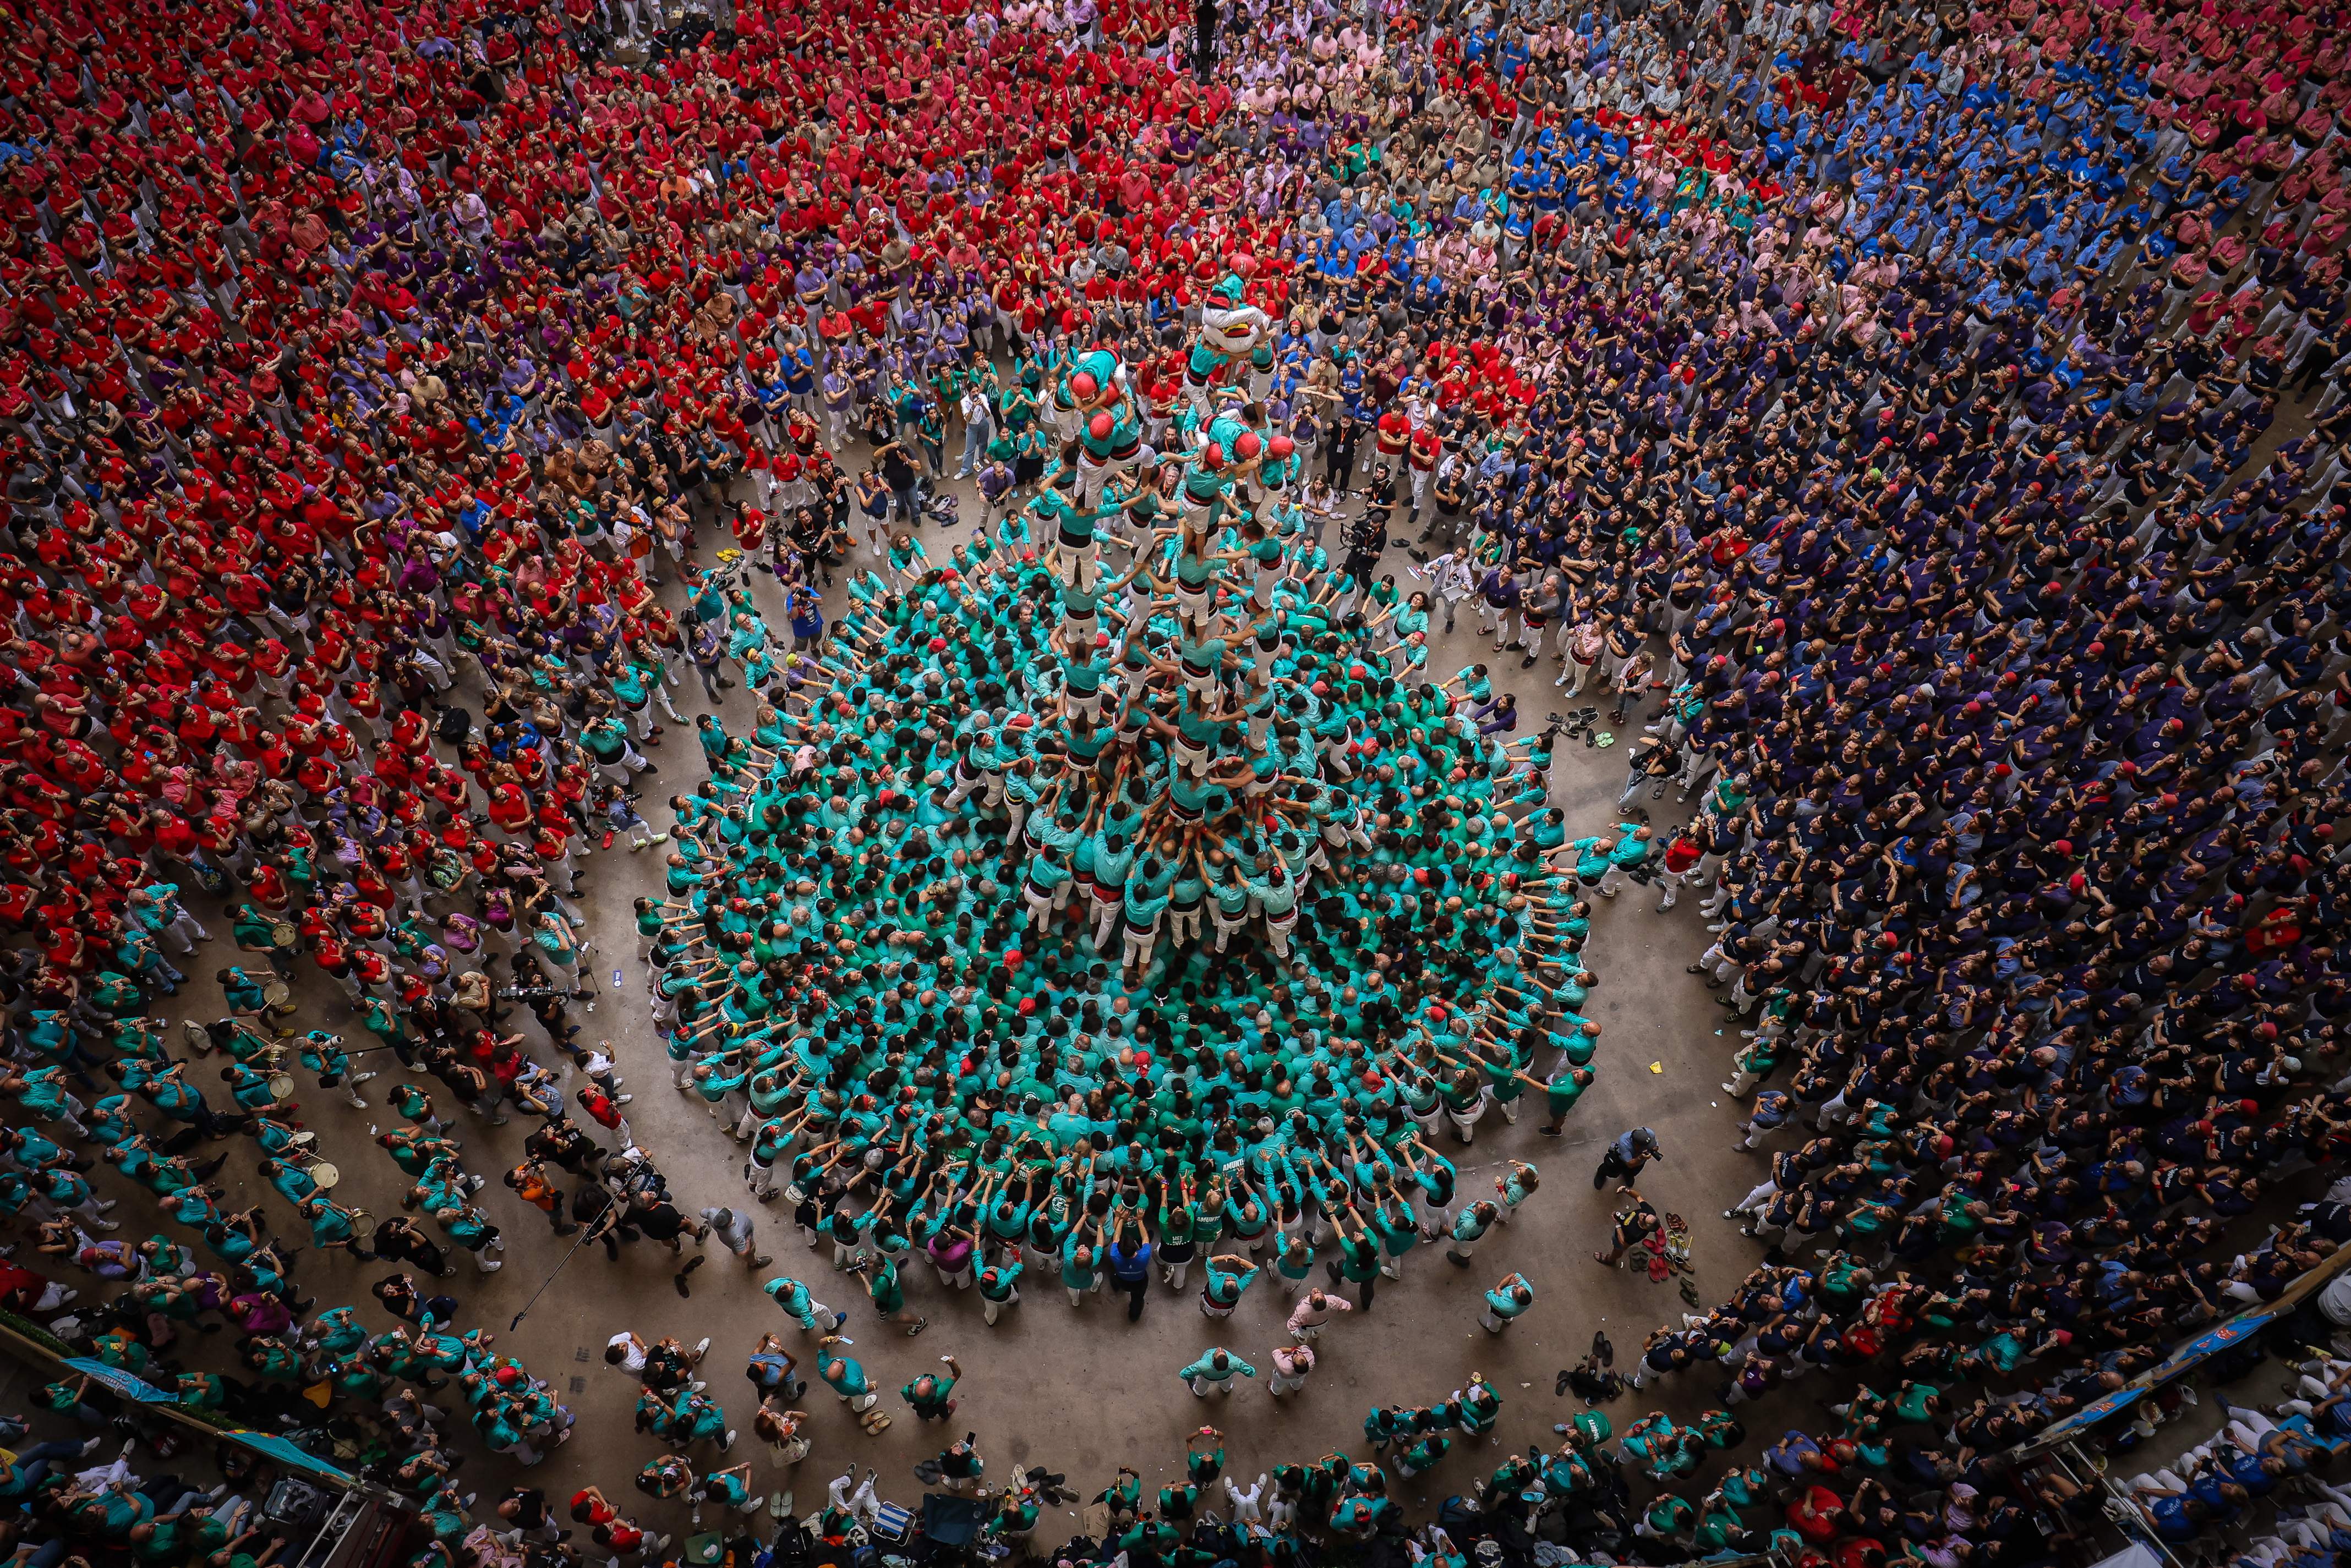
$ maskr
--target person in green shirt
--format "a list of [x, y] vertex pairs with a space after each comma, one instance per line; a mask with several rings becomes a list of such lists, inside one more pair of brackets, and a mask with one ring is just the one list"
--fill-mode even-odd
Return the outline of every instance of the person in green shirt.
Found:
[[991, 1327], [997, 1324], [1005, 1310], [1018, 1303], [1020, 1298], [1016, 1283], [1025, 1268], [1016, 1255], [981, 1268], [975, 1279], [981, 1298], [983, 1321]]
[[1597, 890], [1613, 867], [1610, 854], [1616, 846], [1615, 839], [1594, 836], [1572, 840], [1560, 847], [1559, 855], [1572, 858], [1575, 876], [1580, 886], [1587, 890]]
[[156, 1518], [154, 1503], [145, 1495], [118, 1479], [89, 1489], [78, 1483], [59, 1496], [69, 1516], [91, 1533], [119, 1545], [131, 1545], [134, 1531]]
[[1398, 1475], [1408, 1479], [1432, 1468], [1449, 1453], [1453, 1446], [1453, 1438], [1442, 1433], [1431, 1432], [1419, 1437], [1397, 1454], [1395, 1460]]
[[739, 1514], [750, 1514], [768, 1500], [765, 1493], [752, 1494], [747, 1484], [752, 1463], [747, 1460], [731, 1467], [705, 1473], [688, 1494], [694, 1505], [691, 1516], [692, 1524], [698, 1529], [704, 1524], [703, 1511], [705, 1504]]
[[133, 1557], [142, 1563], [179, 1565], [186, 1562], [191, 1547], [189, 1533], [180, 1517], [157, 1517], [132, 1526], [129, 1533], [129, 1542]]
[[1073, 1307], [1081, 1305], [1086, 1294], [1099, 1293], [1103, 1285], [1104, 1275], [1099, 1265], [1099, 1255], [1093, 1247], [1080, 1242], [1074, 1231], [1065, 1241], [1061, 1252], [1061, 1281]]
[[1375, 1452], [1383, 1452], [1402, 1437], [1410, 1434], [1414, 1428], [1414, 1410], [1399, 1406], [1375, 1407], [1368, 1411], [1361, 1426], [1366, 1441]]
[[1495, 1179], [1500, 1207], [1497, 1215], [1498, 1220], [1507, 1223], [1513, 1218], [1517, 1210], [1540, 1187], [1540, 1175], [1535, 1167], [1524, 1161], [1510, 1160], [1504, 1173]]
[[963, 1373], [955, 1357], [950, 1355], [939, 1356], [939, 1361], [947, 1369], [945, 1376], [926, 1371], [903, 1386], [900, 1392], [920, 1421], [943, 1420], [956, 1409], [958, 1402], [951, 1396]]
[[303, 1370], [302, 1357], [298, 1348], [283, 1340], [264, 1336], [246, 1341], [241, 1360], [247, 1370], [269, 1381], [290, 1384], [298, 1378]]
[[[274, 1536], [266, 1537], [259, 1529], [242, 1531], [206, 1554], [203, 1561], [203, 1568], [272, 1568], [289, 1543], [286, 1538]], [[444, 1568], [449, 1563], [444, 1552]]]
[[1356, 1310], [1369, 1311], [1383, 1266], [1379, 1241], [1359, 1227], [1351, 1230], [1344, 1215], [1333, 1216], [1340, 1230], [1338, 1257], [1325, 1262], [1326, 1277], [1332, 1287], [1347, 1284], [1357, 1286]]
[[846, 1324], [846, 1314], [816, 1301], [804, 1284], [787, 1275], [767, 1282], [763, 1288], [776, 1302], [778, 1307], [809, 1334], [832, 1334]]
[[888, 1426], [890, 1417], [874, 1408], [880, 1397], [872, 1388], [861, 1364], [834, 1348], [843, 1343], [838, 1336], [829, 1335], [820, 1341], [817, 1366], [819, 1376], [836, 1394], [853, 1414], [858, 1414], [868, 1433], [877, 1433]]
[[1595, 890], [1599, 896], [1613, 899], [1618, 896], [1626, 875], [1637, 872], [1651, 859], [1654, 832], [1647, 825], [1619, 823], [1617, 837], [1606, 852], [1607, 868]]
[[1573, 1064], [1562, 1057], [1544, 1084], [1545, 1102], [1550, 1119], [1537, 1130], [1546, 1137], [1561, 1137], [1565, 1118], [1595, 1076], [1590, 1068]]
[[1940, 1389], [1921, 1380], [1907, 1379], [1897, 1388], [1889, 1402], [1888, 1413], [1889, 1425], [1930, 1425], [1948, 1405]]
[[1260, 1272], [1247, 1257], [1239, 1254], [1218, 1254], [1209, 1258], [1206, 1264], [1206, 1278], [1200, 1298], [1203, 1314], [1212, 1318], [1228, 1317], [1249, 1284]]
[[1663, 1493], [1654, 1501], [1643, 1517], [1634, 1527], [1636, 1535], [1650, 1539], [1671, 1540], [1687, 1531], [1695, 1520], [1695, 1511], [1687, 1501], [1674, 1494]]
[[1012, 1545], [1016, 1554], [1026, 1555], [1024, 1545], [1035, 1530], [1040, 1511], [1034, 1490], [1007, 1488], [1000, 1497], [997, 1511], [990, 1516], [986, 1527], [987, 1533]]
[[1235, 1376], [1256, 1377], [1256, 1368], [1223, 1348], [1216, 1348], [1205, 1352], [1192, 1363], [1180, 1369], [1178, 1375], [1196, 1397], [1206, 1397], [1211, 1392], [1230, 1396]]
[[1116, 1471], [1113, 1480], [1094, 1501], [1105, 1504], [1113, 1522], [1133, 1519], [1139, 1511], [1142, 1492], [1140, 1476], [1127, 1466], [1121, 1465]]
[[[200, 1410], [218, 1410], [225, 1404], [226, 1387], [225, 1381], [214, 1373], [181, 1373], [175, 1386], [178, 1402], [185, 1407]], [[198, 1544], [202, 1548], [206, 1543], [200, 1539]]]
[[462, 1202], [434, 1210], [432, 1217], [442, 1225], [452, 1241], [467, 1254], [479, 1272], [489, 1273], [502, 1269], [504, 1261], [488, 1256], [492, 1252], [504, 1251], [498, 1228], [490, 1222], [483, 1211], [469, 1202]]
[[906, 1324], [905, 1333], [909, 1337], [919, 1334], [927, 1327], [927, 1318], [914, 1313], [907, 1303], [895, 1260], [876, 1254], [859, 1261], [850, 1272], [866, 1274], [869, 1296], [876, 1313], [884, 1322]]
[[1478, 1320], [1489, 1334], [1499, 1334], [1528, 1310], [1534, 1301], [1531, 1287], [1520, 1273], [1513, 1272], [1484, 1294], [1485, 1308]]

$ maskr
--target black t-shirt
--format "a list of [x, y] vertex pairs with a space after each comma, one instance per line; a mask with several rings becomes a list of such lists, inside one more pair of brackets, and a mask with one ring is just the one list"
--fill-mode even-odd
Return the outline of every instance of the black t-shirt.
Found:
[[911, 487], [914, 483], [917, 472], [903, 449], [894, 449], [885, 452], [881, 461], [882, 472], [886, 484], [893, 491], [901, 491]]
[[[397, 1257], [411, 1257], [429, 1242], [413, 1223], [403, 1219], [394, 1218], [380, 1222], [371, 1240], [371, 1249], [380, 1254], [388, 1254]], [[388, 1309], [392, 1303], [385, 1301]]]
[[508, 1500], [517, 1504], [517, 1511], [512, 1522], [526, 1531], [541, 1527], [547, 1521], [544, 1493], [538, 1490], [517, 1488], [507, 1493]]
[[650, 1205], [643, 1205], [634, 1210], [631, 1217], [632, 1222], [648, 1237], [656, 1241], [667, 1241], [679, 1236], [686, 1228], [683, 1214], [668, 1202], [657, 1200]]
[[691, 1365], [679, 1351], [657, 1345], [648, 1351], [643, 1376], [644, 1382], [658, 1391], [666, 1394], [674, 1391], [686, 1380]]

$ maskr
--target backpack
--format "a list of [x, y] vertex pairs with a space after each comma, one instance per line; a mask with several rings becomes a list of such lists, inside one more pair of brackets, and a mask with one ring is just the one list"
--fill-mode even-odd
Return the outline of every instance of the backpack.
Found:
[[1437, 1523], [1450, 1534], [1456, 1534], [1458, 1541], [1484, 1529], [1486, 1522], [1484, 1515], [1469, 1499], [1455, 1494], [1445, 1499], [1439, 1507]]
[[1236, 1559], [1240, 1555], [1241, 1537], [1232, 1524], [1203, 1519], [1195, 1525], [1189, 1542], [1198, 1550], [1208, 1554], [1212, 1560]]

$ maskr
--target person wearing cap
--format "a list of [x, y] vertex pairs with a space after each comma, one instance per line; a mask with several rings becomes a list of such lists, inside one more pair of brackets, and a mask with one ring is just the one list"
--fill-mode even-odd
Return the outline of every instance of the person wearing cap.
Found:
[[758, 1252], [754, 1236], [755, 1223], [748, 1212], [723, 1207], [701, 1209], [700, 1219], [707, 1233], [716, 1235], [726, 1249], [741, 1259], [748, 1269], [763, 1268], [772, 1262], [771, 1258]]
[[1594, 1190], [1602, 1189], [1612, 1179], [1617, 1180], [1621, 1189], [1629, 1189], [1635, 1177], [1652, 1160], [1662, 1159], [1662, 1152], [1656, 1135], [1650, 1128], [1637, 1127], [1618, 1135], [1607, 1147], [1592, 1181]]

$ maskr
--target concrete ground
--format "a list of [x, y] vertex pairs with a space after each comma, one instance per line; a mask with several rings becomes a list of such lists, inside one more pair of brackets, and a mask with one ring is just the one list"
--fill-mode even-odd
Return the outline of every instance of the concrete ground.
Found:
[[[1363, 1456], [1362, 1417], [1374, 1404], [1437, 1402], [1478, 1371], [1502, 1395], [1501, 1447], [1454, 1456], [1399, 1490], [1407, 1506], [1475, 1486], [1510, 1448], [1556, 1444], [1549, 1428], [1583, 1406], [1552, 1394], [1553, 1381], [1604, 1332], [1627, 1372], [1647, 1331], [1684, 1307], [1673, 1286], [1595, 1265], [1614, 1204], [1590, 1179], [1606, 1141], [1634, 1124], [1655, 1128], [1666, 1155], [1641, 1183], [1655, 1204], [1689, 1219], [1698, 1290], [1708, 1304], [1723, 1298], [1760, 1254], [1719, 1213], [1758, 1180], [1761, 1157], [1733, 1153], [1739, 1113], [1719, 1088], [1738, 1034], [1711, 992], [1681, 971], [1707, 941], [1695, 896], [1661, 916], [1655, 890], [1635, 887], [1600, 911], [1586, 958], [1601, 980], [1587, 1011], [1604, 1023], [1593, 1083], [1557, 1140], [1489, 1118], [1459, 1158], [1465, 1192], [1475, 1193], [1506, 1158], [1535, 1161], [1548, 1179], [1514, 1223], [1488, 1242], [1466, 1274], [1421, 1249], [1400, 1283], [1383, 1282], [1373, 1311], [1339, 1321], [1321, 1342], [1322, 1364], [1302, 1393], [1270, 1401], [1263, 1380], [1288, 1308], [1269, 1274], [1225, 1322], [1198, 1312], [1196, 1271], [1186, 1295], [1157, 1290], [1137, 1324], [1107, 1297], [1076, 1311], [1042, 1280], [991, 1330], [974, 1299], [950, 1300], [926, 1266], [908, 1269], [909, 1296], [932, 1324], [918, 1339], [876, 1323], [859, 1288], [789, 1231], [780, 1204], [761, 1210], [760, 1242], [776, 1262], [754, 1274], [716, 1247], [681, 1301], [664, 1250], [642, 1243], [611, 1265], [593, 1248], [575, 1258], [511, 1337], [506, 1327], [569, 1249], [497, 1181], [518, 1158], [527, 1124], [462, 1126], [467, 1165], [490, 1180], [481, 1198], [507, 1233], [504, 1272], [484, 1278], [461, 1261], [454, 1285], [472, 1324], [490, 1328], [579, 1414], [576, 1436], [531, 1473], [530, 1482], [562, 1494], [592, 1480], [674, 1530], [686, 1523], [630, 1490], [631, 1478], [660, 1448], [631, 1428], [634, 1384], [601, 1362], [601, 1346], [618, 1330], [714, 1342], [704, 1372], [740, 1428], [755, 1490], [795, 1487], [802, 1513], [822, 1504], [825, 1481], [852, 1465], [878, 1467], [883, 1493], [915, 1506], [922, 1490], [908, 1467], [971, 1430], [996, 1480], [1019, 1463], [1059, 1472], [1089, 1497], [1124, 1462], [1152, 1489], [1181, 1474], [1184, 1437], [1205, 1421], [1225, 1429], [1230, 1469], [1242, 1475], [1340, 1449]], [[609, 1035], [635, 1098], [628, 1118], [686, 1209], [745, 1202], [742, 1154], [700, 1104], [668, 1088], [631, 932], [630, 900], [658, 889], [659, 855], [616, 848], [590, 858], [582, 878], [601, 996], [586, 1036]], [[895, 1425], [872, 1438], [812, 1379], [813, 1452], [786, 1473], [747, 1430], [756, 1402], [739, 1372], [762, 1331], [781, 1330], [811, 1373], [810, 1348], [758, 1287], [775, 1272], [796, 1273], [822, 1299], [852, 1310], [851, 1336]], [[377, 1108], [359, 1112], [333, 1096], [304, 1095], [302, 1114], [344, 1176], [336, 1196], [380, 1216], [396, 1210], [401, 1173], [367, 1138], [398, 1064], [379, 1054], [387, 1075], [364, 1089]], [[1608, 830], [1624, 777], [1623, 745], [1560, 748], [1552, 794], [1576, 833]], [[1495, 657], [1466, 611], [1456, 632], [1432, 639], [1432, 671], [1489, 659], [1530, 725], [1556, 707], [1552, 664], [1521, 672], [1515, 652]], [[895, 1390], [950, 1352], [967, 1371], [949, 1429], [922, 1429]], [[217, 939], [185, 967], [197, 980], [165, 1007], [172, 1019], [218, 1016], [214, 969], [236, 960], [216, 905], [193, 899]], [[354, 1302], [371, 1324], [381, 1319], [365, 1286], [385, 1270], [310, 1253], [298, 1272], [324, 1307]], [[1209, 1345], [1223, 1345], [1260, 1370], [1228, 1397], [1195, 1398], [1175, 1373]], [[1478, 1325], [1482, 1290], [1516, 1269], [1538, 1293], [1533, 1311], [1499, 1339]], [[1606, 1407], [1618, 1428], [1652, 1407], [1689, 1415], [1715, 1402], [1713, 1383], [1683, 1378]], [[643, 803], [658, 826], [667, 792], [699, 774], [690, 728], [674, 728], [655, 757], [664, 772]], [[297, 1240], [303, 1229], [254, 1172], [251, 1147], [240, 1144], [222, 1175], [233, 1209], [262, 1198]], [[955, 484], [965, 524], [923, 531], [934, 553], [970, 533], [981, 509], [971, 485]], [[487, 1505], [520, 1469], [486, 1456], [465, 1471]], [[149, 1229], [152, 1210], [100, 1168], [129, 1235]], [[339, 996], [310, 984], [300, 1027], [343, 1017]], [[1076, 1531], [1075, 1509], [1040, 1521], [1040, 1545]], [[737, 689], [721, 709], [731, 728], [749, 727], [751, 701]], [[1805, 1392], [1773, 1395], [1806, 1425], [1820, 1419]], [[673, 696], [690, 721], [706, 706], [691, 677]], [[780, 628], [773, 580], [756, 576], [754, 597]], [[1384, 564], [1409, 589], [1410, 557], [1397, 548]], [[1671, 794], [1653, 805], [1659, 825], [1681, 815]]]

